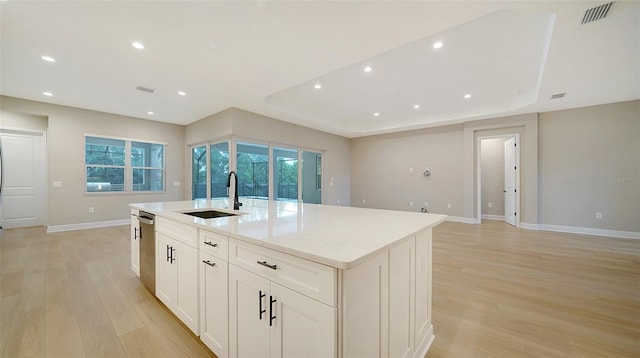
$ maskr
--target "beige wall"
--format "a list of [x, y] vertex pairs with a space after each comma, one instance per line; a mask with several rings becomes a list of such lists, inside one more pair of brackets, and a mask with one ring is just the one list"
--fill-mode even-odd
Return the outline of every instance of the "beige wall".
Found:
[[504, 216], [504, 168], [505, 150], [504, 148], [505, 138], [494, 138], [490, 139], [481, 139], [481, 201], [482, 199], [481, 212], [484, 215], [493, 215]]
[[[48, 206], [48, 215], [47, 224], [51, 226], [127, 219], [129, 215], [128, 204], [132, 202], [144, 202], [178, 200], [182, 199], [181, 187], [173, 187], [173, 181], [179, 181], [183, 186], [184, 150], [184, 127], [129, 117], [8, 97], [2, 96], [0, 100], [3, 118], [29, 118], [36, 116], [48, 118], [47, 132]], [[168, 143], [166, 150], [166, 193], [158, 194], [85, 194], [84, 189], [84, 137], [86, 133], [91, 134], [163, 142]], [[33, 125], [32, 121], [12, 120], [11, 127], [29, 127]], [[62, 188], [51, 188], [51, 181], [62, 181]], [[95, 213], [88, 213], [89, 207], [95, 207]]]
[[[419, 211], [426, 201], [429, 212], [436, 212], [459, 217], [463, 216], [463, 125], [449, 126], [358, 138], [352, 139], [352, 205], [356, 206], [411, 211]], [[423, 173], [427, 166], [432, 176], [424, 178]]]
[[[350, 144], [349, 139], [336, 135], [293, 124], [236, 108], [232, 108], [188, 125], [186, 129], [186, 145], [194, 144], [231, 135], [242, 140], [252, 140], [280, 145], [286, 145], [323, 152], [324, 174], [324, 182], [322, 195], [324, 204], [340, 205], [350, 205], [351, 174], [350, 155]], [[187, 148], [186, 159], [190, 155]], [[185, 163], [189, 165], [188, 158]]]
[[0, 97], [0, 129], [13, 129], [30, 131], [45, 132], [48, 126], [48, 118], [45, 116], [33, 115], [22, 113], [14, 113], [5, 111], [2, 106], [2, 97]]
[[[640, 232], [640, 101], [626, 102], [544, 113], [540, 114], [540, 220], [541, 224]], [[599, 220], [595, 218], [595, 212], [601, 212], [604, 217]]]

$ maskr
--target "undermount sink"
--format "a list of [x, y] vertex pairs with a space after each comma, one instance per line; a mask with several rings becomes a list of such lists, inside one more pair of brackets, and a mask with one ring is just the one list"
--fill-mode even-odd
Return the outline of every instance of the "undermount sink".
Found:
[[225, 212], [214, 210], [204, 210], [200, 211], [183, 212], [184, 215], [185, 214], [198, 217], [205, 219], [233, 216], [237, 216], [239, 214]]

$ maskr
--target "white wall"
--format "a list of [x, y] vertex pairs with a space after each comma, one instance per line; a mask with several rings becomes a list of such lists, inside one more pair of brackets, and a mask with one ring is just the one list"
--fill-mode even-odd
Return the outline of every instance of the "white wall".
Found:
[[[176, 180], [183, 185], [184, 151], [184, 126], [175, 125], [117, 115], [2, 96], [0, 98], [2, 121], [0, 125], [9, 124], [13, 127], [33, 127], [34, 121], [21, 119], [35, 117], [48, 118], [46, 129], [47, 136], [48, 202], [48, 214], [47, 225], [54, 226], [109, 221], [125, 220], [129, 218], [129, 203], [138, 202], [182, 200], [182, 187], [175, 187], [171, 184]], [[168, 143], [166, 150], [166, 192], [158, 194], [85, 194], [84, 137], [86, 133], [100, 135], [163, 142]], [[51, 181], [62, 181], [62, 188], [51, 187]], [[89, 213], [88, 207], [95, 207], [94, 213]]]
[[324, 204], [343, 205], [350, 205], [351, 172], [350, 157], [350, 143], [348, 139], [340, 136], [305, 127], [235, 108], [231, 108], [188, 125], [186, 129], [186, 145], [194, 144], [231, 135], [242, 140], [249, 140], [253, 139], [260, 142], [266, 142], [276, 145], [292, 146], [322, 152], [325, 171], [322, 198]]

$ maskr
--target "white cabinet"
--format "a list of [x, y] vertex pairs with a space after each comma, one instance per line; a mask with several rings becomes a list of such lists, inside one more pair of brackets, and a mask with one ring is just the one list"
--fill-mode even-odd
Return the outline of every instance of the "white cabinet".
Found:
[[139, 211], [135, 209], [131, 209], [131, 231], [130, 235], [131, 257], [131, 270], [140, 278], [140, 265], [139, 232], [139, 222], [137, 218]]
[[199, 287], [200, 299], [200, 339], [220, 358], [224, 358], [229, 356], [228, 347], [228, 263], [224, 260], [206, 253], [200, 250], [200, 283]]
[[[324, 265], [319, 272], [315, 270], [318, 264], [248, 244], [230, 242], [229, 289], [229, 352], [231, 357], [334, 357], [337, 353], [337, 321], [336, 308], [282, 285], [276, 282], [298, 282], [297, 278], [303, 271], [302, 262], [307, 262], [306, 274], [319, 278], [321, 283], [326, 273]], [[328, 268], [330, 282], [335, 282], [335, 269]], [[316, 282], [309, 281], [307, 290], [316, 286]], [[249, 256], [253, 257], [258, 267], [254, 268]], [[318, 297], [325, 297], [322, 292]], [[244, 252], [248, 254], [237, 254]]]
[[162, 218], [157, 218], [157, 223], [162, 225], [156, 226], [156, 296], [188, 327], [196, 334], [198, 334], [198, 302], [198, 248], [187, 245], [185, 241], [192, 242], [191, 237], [171, 237], [176, 233], [172, 231], [160, 231], [160, 227], [167, 226], [174, 228], [187, 225], [172, 222]]
[[378, 255], [349, 270], [341, 271], [342, 277], [341, 317], [343, 342], [340, 357], [424, 357], [434, 338], [431, 318], [431, 229], [426, 229], [412, 237], [404, 240]]

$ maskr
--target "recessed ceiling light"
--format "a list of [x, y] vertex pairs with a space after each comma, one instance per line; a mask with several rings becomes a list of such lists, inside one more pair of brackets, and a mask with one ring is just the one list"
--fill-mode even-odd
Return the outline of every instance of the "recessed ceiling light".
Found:
[[414, 109], [418, 109], [421, 107], [419, 106], [421, 105], [417, 104], [413, 106]]
[[49, 96], [53, 96], [54, 95], [50, 92], [42, 92], [43, 95], [51, 97]]
[[314, 88], [317, 89], [321, 89], [322, 87], [323, 86], [319, 83], [318, 83], [314, 85]]
[[41, 59], [48, 62], [55, 62], [55, 59], [49, 56], [45, 56], [47, 55], [43, 56], [42, 55]]
[[466, 99], [468, 99], [472, 97], [471, 94], [465, 94], [464, 97]]
[[372, 71], [372, 67], [368, 66], [367, 65], [364, 69], [365, 72], [370, 72]]
[[138, 42], [134, 42], [133, 41], [132, 46], [138, 49], [144, 49], [144, 45], [142, 43]]
[[380, 114], [379, 112], [375, 112], [373, 115], [377, 117], [381, 115]]
[[444, 45], [442, 41], [436, 41], [435, 43], [434, 41], [433, 47], [434, 49], [438, 49], [443, 47], [443, 45]]
[[152, 111], [148, 111], [147, 114], [152, 115], [156, 114]]
[[180, 91], [177, 93], [181, 96], [186, 96], [186, 93], [184, 91]]

